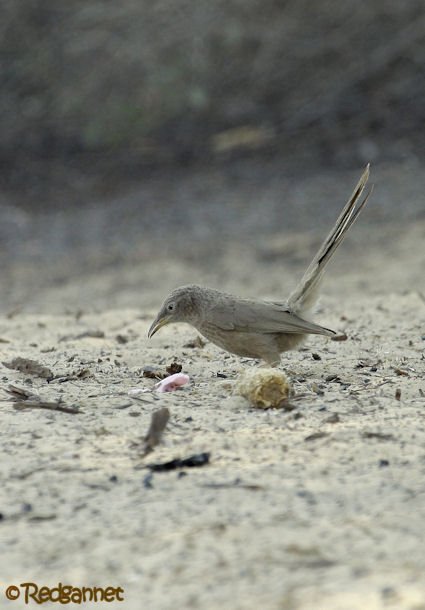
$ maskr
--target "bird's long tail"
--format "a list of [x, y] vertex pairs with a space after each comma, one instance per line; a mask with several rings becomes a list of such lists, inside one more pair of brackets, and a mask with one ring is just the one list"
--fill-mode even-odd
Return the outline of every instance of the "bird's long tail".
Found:
[[294, 313], [300, 313], [307, 312], [313, 308], [318, 298], [318, 291], [324, 271], [332, 256], [345, 237], [348, 231], [359, 215], [372, 191], [372, 187], [361, 201], [361, 197], [369, 177], [369, 164], [368, 164], [350, 198], [342, 211], [333, 228], [325, 240], [309, 266], [301, 280], [288, 299], [288, 304]]

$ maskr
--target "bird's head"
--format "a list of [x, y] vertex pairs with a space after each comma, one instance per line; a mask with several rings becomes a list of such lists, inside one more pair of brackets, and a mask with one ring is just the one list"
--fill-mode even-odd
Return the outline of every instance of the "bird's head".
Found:
[[149, 339], [161, 328], [168, 324], [178, 322], [185, 322], [195, 326], [200, 319], [201, 312], [199, 304], [202, 297], [202, 288], [194, 285], [188, 285], [176, 289], [166, 298], [159, 311], [148, 332]]

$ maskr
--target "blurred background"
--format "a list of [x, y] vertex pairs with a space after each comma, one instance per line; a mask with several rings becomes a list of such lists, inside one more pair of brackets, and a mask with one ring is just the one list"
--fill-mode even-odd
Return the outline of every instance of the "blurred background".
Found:
[[[365, 163], [371, 162], [377, 186], [366, 222], [371, 225], [414, 223], [424, 218], [425, 108], [425, 4], [420, 0], [371, 0], [365, 3], [295, 0], [175, 0], [124, 0], [118, 4], [100, 0], [20, 0], [3, 0], [0, 24], [0, 261], [5, 279], [0, 306], [43, 309], [66, 297], [53, 297], [49, 290], [56, 283], [60, 295], [69, 286], [69, 304], [76, 289], [71, 279], [91, 272], [96, 284], [100, 273], [116, 273], [86, 293], [88, 305], [152, 304], [158, 298], [150, 292], [161, 276], [165, 293], [175, 280], [198, 279], [189, 264], [200, 265], [212, 282], [223, 284], [229, 244], [256, 248], [262, 261], [279, 261], [280, 254], [291, 259], [303, 238], [293, 247], [288, 239], [329, 225], [351, 191]], [[140, 298], [126, 290], [134, 281], [146, 287]], [[177, 268], [176, 258], [190, 266]], [[268, 292], [277, 288], [272, 284], [263, 288]]]

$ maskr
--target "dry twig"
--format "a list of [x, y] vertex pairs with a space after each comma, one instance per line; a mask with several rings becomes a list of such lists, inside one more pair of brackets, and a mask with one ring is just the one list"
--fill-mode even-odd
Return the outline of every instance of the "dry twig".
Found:
[[14, 402], [14, 408], [20, 410], [28, 408], [38, 408], [67, 413], [72, 414], [80, 413], [80, 410], [76, 407], [67, 406], [62, 402], [62, 398], [60, 398], [56, 401], [46, 401], [36, 394], [10, 384], [7, 389], [3, 388], [6, 393], [9, 394]]

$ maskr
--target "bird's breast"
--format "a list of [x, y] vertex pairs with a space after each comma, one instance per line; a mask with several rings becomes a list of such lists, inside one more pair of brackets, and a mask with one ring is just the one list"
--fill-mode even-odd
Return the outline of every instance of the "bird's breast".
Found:
[[232, 331], [234, 330], [223, 330], [214, 325], [207, 323], [198, 328], [199, 332], [208, 340], [225, 350], [236, 355], [244, 357], [263, 359], [267, 360], [271, 351], [274, 355], [277, 349], [276, 340], [276, 336], [272, 334]]

